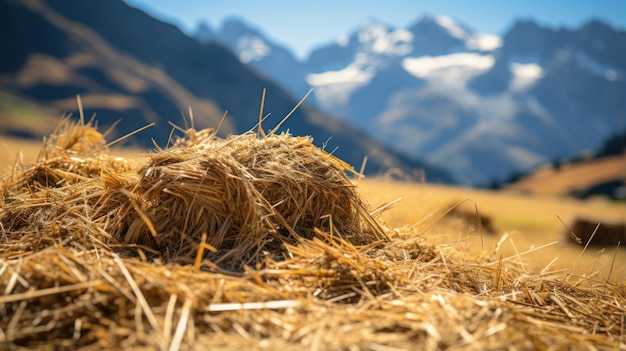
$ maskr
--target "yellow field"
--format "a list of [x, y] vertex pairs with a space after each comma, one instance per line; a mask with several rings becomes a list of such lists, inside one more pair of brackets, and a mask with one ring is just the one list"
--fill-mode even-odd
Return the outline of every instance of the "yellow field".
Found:
[[[529, 274], [568, 273], [575, 264], [574, 276], [593, 276], [599, 280], [607, 279], [614, 257], [615, 261], [610, 277], [610, 281], [626, 281], [626, 249], [588, 247], [576, 265], [576, 261], [584, 247], [570, 242], [564, 234], [567, 230], [561, 220], [568, 224], [577, 216], [600, 222], [624, 221], [626, 217], [626, 206], [600, 199], [584, 201], [571, 198], [542, 196], [526, 196], [511, 192], [483, 190], [427, 184], [399, 183], [376, 179], [359, 181], [360, 192], [374, 207], [402, 198], [398, 204], [384, 213], [382, 220], [392, 227], [415, 226], [423, 228], [426, 239], [442, 242], [455, 242], [458, 247], [475, 255], [492, 255], [499, 240], [503, 239], [496, 257], [502, 254], [503, 259], [522, 264]], [[480, 233], [478, 229], [451, 218], [440, 218], [454, 203], [465, 200], [461, 206], [470, 211], [475, 211], [476, 206], [481, 215], [491, 217], [497, 234]]]
[[[401, 199], [396, 205], [383, 212], [381, 220], [393, 228], [414, 227], [424, 240], [451, 243], [475, 255], [502, 257], [513, 264], [519, 263], [530, 274], [567, 274], [574, 268], [572, 279], [578, 276], [592, 277], [600, 281], [606, 280], [610, 272], [610, 281], [626, 281], [626, 249], [588, 247], [581, 257], [583, 246], [571, 243], [564, 234], [567, 230], [559, 218], [568, 225], [576, 216], [600, 222], [624, 221], [626, 217], [626, 205], [598, 199], [584, 201], [565, 197], [532, 195], [523, 195], [513, 192], [484, 190], [428, 184], [404, 183], [375, 178], [362, 180], [357, 182], [361, 195], [374, 207]], [[35, 160], [42, 143], [3, 136], [0, 140], [0, 174], [6, 173], [17, 158], [18, 152], [25, 163]], [[443, 213], [458, 201], [463, 201], [461, 206], [469, 211], [475, 211], [476, 206], [480, 214], [492, 218], [496, 234], [480, 233], [479, 228], [449, 217], [441, 218]], [[138, 150], [113, 150], [113, 154], [128, 157], [139, 154]], [[500, 240], [498, 251], [493, 251]]]
[[11, 166], [17, 161], [21, 160], [26, 163], [35, 160], [42, 145], [42, 142], [38, 142], [30, 140], [2, 135], [0, 138], [0, 174], [4, 174], [8, 169]]

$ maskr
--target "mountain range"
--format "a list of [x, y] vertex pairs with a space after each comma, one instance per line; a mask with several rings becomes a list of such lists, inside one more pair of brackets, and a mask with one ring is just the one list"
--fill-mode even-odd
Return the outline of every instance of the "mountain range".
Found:
[[[246, 65], [221, 44], [189, 37], [174, 25], [162, 22], [120, 0], [34, 0], [22, 1], [0, 0], [0, 41], [4, 49], [0, 61], [0, 133], [41, 137], [41, 133], [50, 132], [61, 113], [77, 111], [76, 96], [80, 94], [86, 117], [95, 114], [101, 127], [113, 125], [117, 119], [123, 120], [116, 129], [121, 135], [152, 122], [156, 123], [155, 127], [134, 136], [132, 143], [152, 148], [153, 142], [165, 146], [172, 128], [167, 121], [183, 126], [182, 113], [187, 114], [192, 107], [196, 128], [216, 127], [225, 111], [229, 114], [220, 130], [221, 135], [244, 132], [254, 127], [258, 120], [262, 91], [267, 90], [263, 113], [270, 115], [262, 126], [272, 129], [298, 102], [303, 95], [289, 92], [295, 87], [280, 87], [265, 75]], [[348, 122], [334, 117], [309, 104], [299, 107], [283, 126], [282, 130], [288, 130], [295, 135], [311, 135], [318, 146], [325, 146], [339, 157], [358, 168], [364, 157], [369, 156], [365, 173], [374, 174], [398, 168], [406, 175], [422, 168], [430, 181], [453, 182], [452, 178], [443, 170], [394, 151]]]
[[349, 35], [338, 35], [337, 41], [314, 49], [304, 61], [298, 61], [288, 48], [265, 36], [261, 30], [237, 18], [226, 21], [216, 30], [205, 23], [200, 26], [196, 38], [203, 43], [218, 42], [229, 48], [243, 63], [279, 84], [294, 96], [302, 96], [309, 89], [314, 88], [313, 103], [322, 110], [359, 126], [372, 137], [404, 153], [447, 169], [463, 184], [482, 185], [505, 179], [514, 173], [524, 172], [556, 158], [567, 157], [598, 147], [608, 138], [626, 127], [626, 32], [594, 19], [576, 29], [546, 27], [532, 20], [519, 20], [502, 36], [476, 32], [459, 21], [445, 16], [424, 16], [405, 28], [397, 28], [372, 19], [365, 21]]

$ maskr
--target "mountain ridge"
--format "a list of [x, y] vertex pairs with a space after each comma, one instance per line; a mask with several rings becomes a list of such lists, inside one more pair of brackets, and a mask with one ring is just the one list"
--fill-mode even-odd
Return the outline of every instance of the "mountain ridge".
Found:
[[[506, 179], [510, 174], [531, 169], [553, 158], [574, 155], [586, 149], [598, 147], [620, 124], [624, 126], [626, 92], [626, 32], [593, 19], [576, 29], [546, 27], [532, 20], [519, 20], [501, 37], [473, 31], [470, 27], [444, 16], [422, 17], [404, 28], [398, 28], [370, 19], [339, 40], [316, 48], [300, 66], [277, 70], [270, 70], [271, 50], [264, 53], [262, 65], [252, 60], [248, 66], [280, 81], [291, 79], [292, 94], [297, 92], [295, 80], [304, 80], [309, 85], [299, 89], [314, 88], [315, 102], [322, 110], [333, 113], [370, 131], [371, 135], [405, 153], [451, 169], [456, 178], [467, 184], [486, 185], [493, 181]], [[237, 48], [224, 39], [224, 44], [237, 53]]]

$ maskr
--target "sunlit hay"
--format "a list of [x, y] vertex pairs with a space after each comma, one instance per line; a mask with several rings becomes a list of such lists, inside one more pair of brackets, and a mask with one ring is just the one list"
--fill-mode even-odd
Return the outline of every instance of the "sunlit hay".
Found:
[[133, 166], [128, 160], [108, 154], [103, 136], [98, 132], [92, 120], [86, 123], [71, 120], [67, 115], [61, 119], [54, 132], [44, 143], [36, 162], [32, 164], [17, 164], [11, 172], [2, 179], [0, 202], [0, 223], [4, 232], [3, 240], [0, 244], [1, 255], [6, 256], [37, 251], [54, 244], [69, 242], [84, 248], [101, 247], [112, 238], [100, 228], [100, 224], [93, 214], [92, 199], [102, 191], [101, 174], [129, 171]]
[[345, 173], [352, 168], [342, 161], [313, 145], [313, 140], [309, 137], [294, 137], [286, 133], [258, 138], [256, 134], [250, 133], [238, 136], [233, 136], [214, 146], [229, 153], [252, 175], [251, 182], [261, 195], [297, 234], [307, 238], [312, 238], [315, 227], [324, 231], [332, 231], [356, 243], [364, 244], [380, 239], [380, 228], [375, 228], [376, 224], [367, 221], [364, 217], [368, 215], [353, 185]]
[[12, 173], [16, 181], [12, 183], [17, 187], [39, 188], [57, 187], [80, 182], [100, 176], [102, 171], [115, 172], [122, 172], [129, 171], [132, 167], [131, 163], [123, 158], [110, 155], [103, 134], [97, 131], [97, 126], [92, 119], [86, 123], [80, 120], [74, 121], [69, 115], [61, 118], [54, 131], [49, 138], [45, 139], [36, 162], [32, 165], [23, 165]]
[[99, 191], [98, 183], [94, 181], [86, 184], [58, 187], [51, 191], [47, 189], [30, 193], [5, 193], [4, 204], [0, 211], [0, 223], [2, 227], [2, 236], [0, 240], [0, 258], [12, 257], [40, 251], [48, 247], [58, 245], [66, 245], [81, 250], [87, 250], [97, 248], [106, 248], [110, 242], [115, 241], [103, 228], [103, 218], [92, 217], [93, 212], [89, 193]]
[[[124, 242], [149, 246], [162, 252], [167, 260], [174, 259], [188, 263], [193, 261], [197, 253], [201, 238], [205, 235], [207, 244], [218, 250], [214, 253], [208, 253], [206, 257], [218, 263], [227, 256], [229, 261], [226, 266], [239, 268], [244, 264], [260, 260], [256, 255], [272, 241], [271, 230], [264, 219], [267, 215], [259, 198], [254, 196], [254, 189], [249, 182], [250, 177], [232, 157], [222, 152], [208, 152], [184, 149], [161, 151], [148, 157], [138, 172], [137, 184], [132, 188], [126, 187], [128, 199], [121, 206], [111, 227], [112, 234]], [[273, 243], [275, 250], [280, 247], [280, 243]]]
[[218, 139], [216, 135], [216, 130], [209, 128], [198, 130], [191, 128], [183, 130], [183, 137], [177, 137], [174, 141], [173, 148], [191, 149], [202, 150], [206, 150], [210, 148], [214, 148], [221, 139]]
[[[204, 254], [210, 260], [223, 266], [240, 268], [245, 264], [260, 261], [262, 254], [280, 258], [283, 251], [282, 242], [296, 244], [300, 237], [313, 238], [315, 229], [340, 235], [355, 243], [364, 244], [380, 239], [381, 229], [369, 215], [345, 172], [348, 165], [314, 146], [311, 138], [296, 138], [287, 134], [275, 135], [260, 138], [252, 133], [221, 139], [215, 137], [212, 130], [186, 130], [184, 138], [177, 140], [172, 148], [159, 151], [147, 159], [139, 170], [136, 186], [125, 185], [123, 190], [108, 187], [114, 192], [124, 192], [127, 197], [111, 224], [113, 235], [124, 242], [148, 246], [164, 253], [165, 258], [188, 262], [194, 259], [204, 234], [208, 245], [215, 248], [218, 252]], [[119, 195], [107, 196], [116, 202], [120, 201]]]
[[69, 243], [86, 249], [105, 246], [113, 239], [102, 225], [109, 220], [108, 216], [98, 216], [94, 206], [98, 201], [104, 190], [104, 186], [101, 176], [110, 175], [122, 176], [130, 168], [132, 163], [124, 159], [106, 155], [100, 155], [93, 158], [80, 159], [76, 157], [68, 158], [58, 157], [53, 160], [43, 160], [31, 166], [22, 164], [10, 174], [0, 181], [0, 223], [2, 227], [4, 240], [0, 242], [0, 257], [37, 251], [49, 246], [61, 243]]
[[91, 153], [104, 152], [108, 151], [105, 146], [106, 144], [103, 134], [97, 131], [97, 125], [93, 119], [86, 122], [79, 120], [74, 121], [69, 114], [62, 117], [50, 137], [45, 141], [44, 146], [39, 156], [38, 160], [44, 160], [53, 159], [59, 156], [73, 156], [86, 155]]
[[[0, 223], [3, 233], [0, 242], [0, 257], [9, 257], [37, 251], [56, 244], [66, 244], [84, 249], [99, 247], [105, 247], [112, 238], [102, 228], [101, 219], [97, 218], [93, 210], [93, 203], [102, 191], [102, 183], [98, 177], [91, 178], [86, 175], [64, 171], [43, 165], [47, 160], [33, 166], [22, 166], [13, 170], [13, 174], [4, 178], [0, 187]], [[58, 180], [53, 177], [57, 175], [63, 176]], [[84, 166], [73, 169], [86, 170]]]
[[41, 188], [58, 187], [66, 185], [79, 183], [94, 178], [98, 178], [104, 172], [126, 172], [132, 169], [132, 162], [123, 158], [104, 154], [93, 157], [65, 156], [58, 156], [52, 159], [46, 159], [38, 162], [31, 167], [26, 167], [18, 173], [19, 182], [15, 183], [15, 186], [35, 188]]

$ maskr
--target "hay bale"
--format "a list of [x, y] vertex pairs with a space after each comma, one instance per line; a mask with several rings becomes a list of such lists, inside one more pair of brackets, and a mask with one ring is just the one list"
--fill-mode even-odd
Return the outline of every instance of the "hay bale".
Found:
[[312, 238], [314, 228], [330, 232], [332, 220], [334, 231], [345, 237], [350, 237], [361, 243], [370, 242], [375, 239], [373, 229], [365, 227], [361, 213], [363, 205], [353, 185], [345, 173], [349, 166], [314, 145], [311, 137], [293, 137], [287, 133], [259, 138], [253, 133], [229, 138], [217, 146], [229, 152], [251, 175], [251, 182], [255, 188], [271, 206], [276, 214], [281, 216], [291, 229], [300, 235], [308, 238]]
[[[123, 242], [144, 245], [164, 253], [166, 260], [177, 259], [189, 262], [194, 260], [202, 237], [206, 236], [206, 243], [218, 250], [213, 257], [217, 260], [228, 254], [234, 262], [250, 263], [252, 253], [271, 240], [271, 228], [265, 219], [267, 213], [250, 183], [244, 169], [228, 154], [185, 150], [172, 150], [150, 155], [137, 172], [135, 180], [124, 184], [129, 201], [121, 204], [110, 227], [111, 233]], [[120, 199], [110, 195], [102, 205], [109, 207]], [[110, 188], [109, 191], [119, 192], [121, 188]]]
[[272, 135], [261, 138], [251, 133], [220, 139], [215, 137], [212, 130], [188, 130], [183, 138], [177, 140], [172, 148], [159, 151], [146, 159], [138, 170], [136, 180], [106, 187], [110, 191], [102, 205], [107, 208], [121, 200], [118, 194], [122, 191], [131, 201], [124, 201], [111, 224], [109, 231], [123, 242], [148, 246], [160, 252], [164, 252], [167, 259], [194, 260], [202, 237], [206, 234], [206, 243], [216, 251], [205, 255], [212, 261], [235, 269], [259, 260], [263, 250], [274, 258], [282, 258], [283, 242], [295, 244], [302, 238], [313, 238], [316, 229], [333, 232], [357, 243], [368, 243], [376, 240], [381, 228], [369, 216], [353, 185], [345, 173], [346, 164], [314, 146], [311, 138], [293, 137], [288, 134]]
[[588, 243], [593, 246], [616, 247], [620, 241], [622, 245], [626, 242], [626, 223], [612, 223], [600, 222], [582, 218], [575, 218], [573, 222], [564, 234], [572, 242], [585, 245]]

